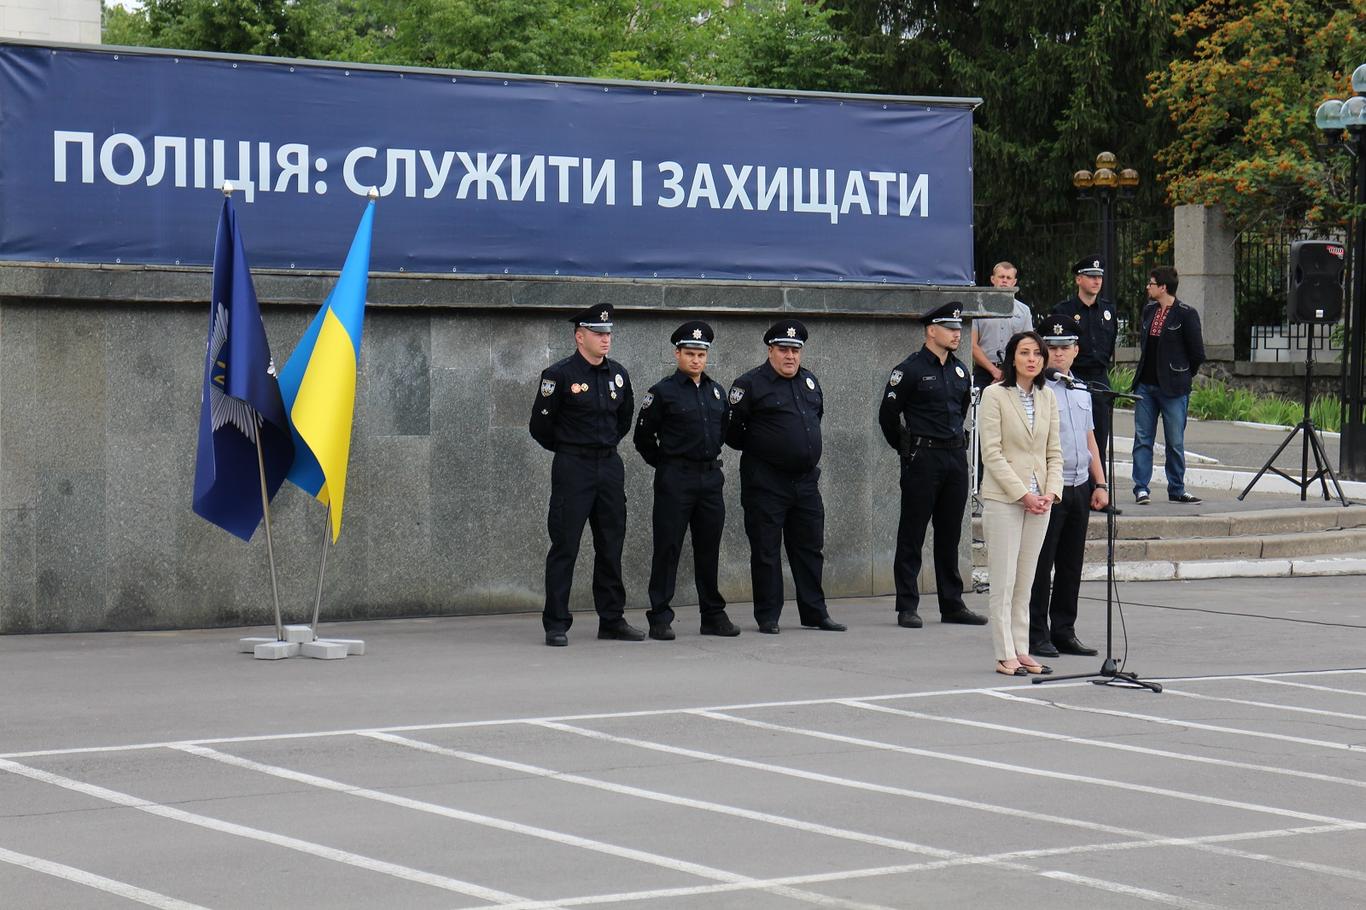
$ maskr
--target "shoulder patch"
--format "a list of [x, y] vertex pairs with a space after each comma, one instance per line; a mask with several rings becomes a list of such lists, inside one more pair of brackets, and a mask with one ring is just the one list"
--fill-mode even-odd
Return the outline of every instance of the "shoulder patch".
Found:
[[904, 375], [901, 370], [894, 370], [890, 373], [889, 384], [894, 387], [898, 385]]
[[549, 397], [554, 393], [556, 386], [556, 380], [552, 379], [542, 379], [540, 393], [542, 397]]
[[641, 409], [642, 411], [650, 407], [654, 400], [654, 396], [653, 392], [647, 392], [642, 399]]
[[739, 403], [743, 398], [745, 393], [744, 389], [738, 386], [733, 386], [730, 390], [728, 398], [730, 404], [734, 405]]

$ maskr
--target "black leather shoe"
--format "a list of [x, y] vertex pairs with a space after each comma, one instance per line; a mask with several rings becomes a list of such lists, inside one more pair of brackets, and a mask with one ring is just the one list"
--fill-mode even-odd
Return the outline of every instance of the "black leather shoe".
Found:
[[983, 625], [988, 623], [988, 618], [965, 608], [953, 612], [941, 614], [941, 622], [946, 623], [966, 624], [975, 625]]
[[773, 634], [775, 635], [780, 633], [779, 624], [775, 621], [771, 621], [769, 622], [763, 622], [759, 623], [758, 630], [760, 633], [767, 634]]
[[841, 632], [847, 631], [847, 626], [834, 621], [828, 617], [820, 620], [818, 624], [806, 627], [822, 631]]
[[1096, 656], [1098, 653], [1097, 649], [1091, 648], [1086, 646], [1074, 636], [1062, 639], [1054, 639], [1053, 644], [1059, 653], [1080, 656]]
[[545, 642], [547, 646], [558, 647], [565, 647], [568, 643], [567, 634], [563, 632], [547, 632], [545, 638]]
[[733, 637], [741, 634], [741, 630], [733, 624], [726, 614], [722, 613], [715, 616], [704, 617], [701, 621], [700, 630], [700, 635], [711, 635], [727, 637]]
[[600, 624], [597, 638], [602, 639], [628, 641], [644, 641], [645, 633], [641, 630], [632, 626], [624, 620], [609, 624]]
[[917, 629], [923, 627], [923, 620], [916, 611], [899, 611], [897, 615], [897, 621], [899, 626], [905, 628]]
[[1049, 658], [1055, 658], [1061, 655], [1059, 651], [1051, 642], [1044, 642], [1029, 646], [1029, 653], [1034, 656]]
[[649, 637], [654, 640], [669, 641], [675, 640], [676, 636], [669, 623], [651, 623], [649, 631]]

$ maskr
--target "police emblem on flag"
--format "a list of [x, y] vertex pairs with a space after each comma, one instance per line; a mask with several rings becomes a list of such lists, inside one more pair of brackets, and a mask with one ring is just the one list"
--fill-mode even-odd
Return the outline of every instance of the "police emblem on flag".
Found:
[[897, 386], [902, 379], [904, 374], [899, 370], [893, 370], [890, 375], [889, 384], [894, 387]]
[[556, 381], [552, 379], [543, 379], [540, 392], [542, 397], [549, 397], [554, 393], [556, 386]]
[[744, 390], [739, 387], [732, 387], [729, 393], [729, 402], [733, 405], [738, 404], [744, 396]]

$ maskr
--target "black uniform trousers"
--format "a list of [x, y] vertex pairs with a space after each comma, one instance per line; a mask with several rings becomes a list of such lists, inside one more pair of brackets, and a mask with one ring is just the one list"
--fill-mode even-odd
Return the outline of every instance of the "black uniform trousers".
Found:
[[550, 500], [547, 523], [551, 544], [546, 560], [543, 624], [546, 632], [567, 632], [573, 623], [569, 602], [572, 578], [585, 523], [591, 526], [595, 556], [592, 580], [594, 603], [601, 622], [622, 621], [625, 602], [621, 565], [626, 519], [626, 505], [623, 462], [614, 449], [603, 448], [601, 455], [585, 455], [556, 452], [552, 463]]
[[823, 501], [818, 487], [819, 467], [804, 474], [794, 474], [781, 471], [747, 454], [741, 458], [741, 500], [744, 511], [744, 524], [749, 543], [755, 619], [760, 623], [779, 621], [784, 599], [781, 551], [785, 545], [793, 578], [800, 621], [804, 625], [816, 625], [829, 616], [822, 585], [824, 522]]
[[1040, 553], [1030, 599], [1030, 630], [1029, 641], [1030, 647], [1073, 636], [1078, 609], [1078, 597], [1090, 511], [1090, 501], [1093, 489], [1090, 480], [1081, 484], [1063, 487], [1061, 502], [1051, 507], [1048, 527]]
[[910, 456], [901, 458], [900, 487], [901, 492], [900, 515], [894, 564], [897, 612], [918, 612], [919, 597], [918, 582], [926, 529], [932, 523], [934, 531], [933, 551], [938, 603], [942, 615], [967, 609], [962, 598], [964, 587], [958, 564], [958, 552], [963, 518], [969, 492], [969, 471], [964, 448], [939, 449], [920, 446], [912, 449]]
[[651, 624], [672, 622], [675, 615], [670, 603], [675, 593], [677, 570], [685, 535], [691, 529], [694, 560], [694, 573], [700, 613], [704, 617], [724, 611], [726, 604], [718, 589], [719, 555], [725, 516], [723, 489], [724, 477], [719, 461], [698, 462], [661, 456], [655, 472], [653, 510], [653, 553], [648, 591], [650, 606], [646, 617]]

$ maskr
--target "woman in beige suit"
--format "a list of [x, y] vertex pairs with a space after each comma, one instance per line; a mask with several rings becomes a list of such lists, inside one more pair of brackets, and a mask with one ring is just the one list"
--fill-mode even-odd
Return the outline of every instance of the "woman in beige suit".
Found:
[[984, 389], [979, 408], [979, 435], [984, 471], [980, 494], [984, 502], [983, 523], [988, 553], [990, 615], [997, 673], [1019, 676], [1053, 672], [1028, 655], [1029, 603], [1037, 560], [1049, 522], [1049, 508], [1062, 497], [1062, 465], [1058, 404], [1052, 391], [1045, 386], [1042, 374], [1045, 362], [1042, 339], [1033, 331], [1017, 333], [1009, 340], [1005, 353], [1002, 380]]

